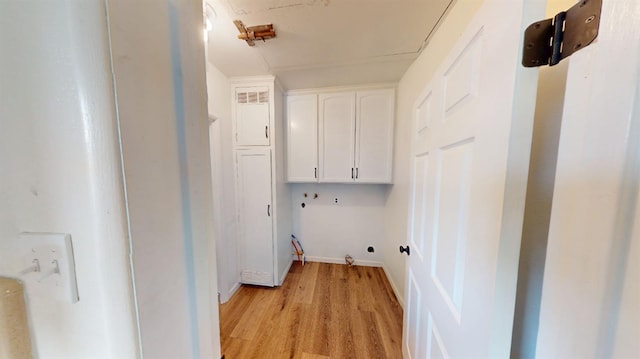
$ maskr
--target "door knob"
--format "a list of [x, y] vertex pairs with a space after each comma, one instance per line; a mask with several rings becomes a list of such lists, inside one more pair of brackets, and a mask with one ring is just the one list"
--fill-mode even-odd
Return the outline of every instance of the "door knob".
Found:
[[410, 248], [408, 244], [407, 246], [403, 247], [404, 246], [400, 246], [399, 249], [400, 253], [406, 253], [409, 257], [410, 253]]

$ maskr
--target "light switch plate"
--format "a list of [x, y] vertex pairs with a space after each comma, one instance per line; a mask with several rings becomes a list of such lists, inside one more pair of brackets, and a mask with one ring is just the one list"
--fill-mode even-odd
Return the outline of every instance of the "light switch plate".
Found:
[[24, 282], [28, 295], [75, 303], [79, 300], [72, 243], [70, 234], [50, 233], [32, 233], [26, 232], [20, 234], [20, 242], [22, 265], [23, 269], [19, 272], [19, 276]]

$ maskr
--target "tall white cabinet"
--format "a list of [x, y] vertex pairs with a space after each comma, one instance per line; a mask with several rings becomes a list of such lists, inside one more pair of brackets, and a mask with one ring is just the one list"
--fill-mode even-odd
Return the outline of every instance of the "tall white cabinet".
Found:
[[274, 265], [271, 253], [273, 252], [272, 186], [271, 175], [272, 171], [271, 152], [268, 148], [240, 149], [236, 150], [236, 168], [238, 224], [241, 234], [239, 238], [239, 261], [241, 265], [241, 282], [251, 284], [274, 285]]
[[319, 90], [289, 93], [287, 97], [287, 166], [288, 182], [348, 183], [392, 183], [393, 130], [395, 111], [395, 88], [377, 88], [375, 89], [350, 89], [346, 91]]
[[290, 238], [292, 228], [291, 221], [291, 203], [289, 191], [285, 184], [283, 95], [274, 77], [232, 78], [233, 106], [232, 105], [235, 168], [235, 182], [238, 230], [238, 254], [241, 283], [266, 286], [276, 286], [282, 283], [292, 262]]

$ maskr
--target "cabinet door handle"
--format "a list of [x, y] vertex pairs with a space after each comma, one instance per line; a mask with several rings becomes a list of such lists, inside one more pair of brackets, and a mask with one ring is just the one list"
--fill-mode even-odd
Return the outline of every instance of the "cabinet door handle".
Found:
[[354, 168], [352, 168], [351, 171], [351, 176], [353, 180], [354, 178]]
[[268, 136], [268, 126], [265, 126], [265, 136], [268, 140], [269, 137]]
[[267, 206], [267, 215], [270, 216], [271, 216], [271, 206], [269, 203]]
[[359, 168], [356, 168], [355, 177], [357, 180], [359, 176]]
[[318, 167], [314, 168], [314, 178], [318, 179], [316, 178], [318, 178], [317, 175], [317, 168]]

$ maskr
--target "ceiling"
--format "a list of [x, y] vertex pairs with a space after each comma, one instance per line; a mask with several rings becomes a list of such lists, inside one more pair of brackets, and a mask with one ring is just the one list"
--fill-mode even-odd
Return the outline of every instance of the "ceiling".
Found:
[[[228, 77], [275, 74], [286, 89], [295, 89], [398, 81], [419, 53], [428, 37], [453, 0], [206, 0], [216, 13], [212, 29], [209, 33], [208, 48], [208, 60]], [[246, 27], [272, 23], [278, 36], [265, 42], [256, 41], [256, 46], [250, 47], [242, 40], [237, 39], [238, 31], [232, 22], [236, 19], [242, 20]]]

